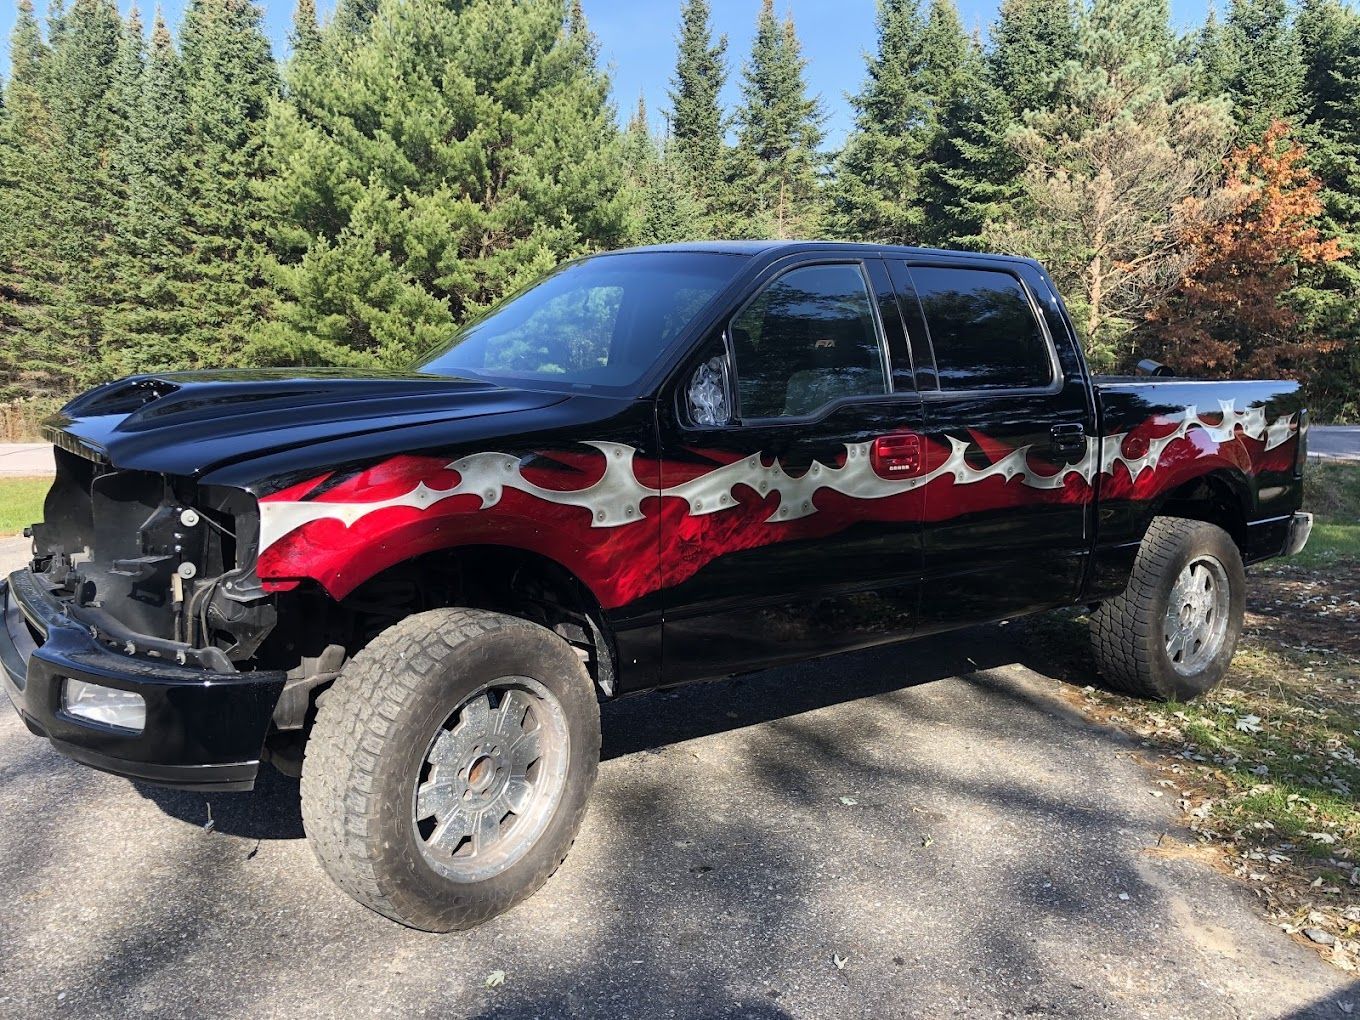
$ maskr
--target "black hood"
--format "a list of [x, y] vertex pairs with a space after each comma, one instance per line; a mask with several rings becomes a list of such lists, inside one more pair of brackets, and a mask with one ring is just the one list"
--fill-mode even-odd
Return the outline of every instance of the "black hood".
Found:
[[432, 425], [468, 418], [548, 407], [567, 398], [559, 393], [508, 388], [480, 380], [402, 373], [290, 369], [173, 373], [131, 377], [96, 388], [69, 402], [46, 426], [48, 438], [63, 448], [83, 447], [105, 457], [114, 467], [195, 476], [238, 461], [321, 442], [418, 425]]

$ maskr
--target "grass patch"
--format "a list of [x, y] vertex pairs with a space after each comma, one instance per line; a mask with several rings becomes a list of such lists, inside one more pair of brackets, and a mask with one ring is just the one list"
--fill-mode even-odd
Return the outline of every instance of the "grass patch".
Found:
[[0, 536], [17, 535], [26, 527], [42, 519], [43, 501], [52, 483], [50, 478], [0, 478]]
[[1304, 487], [1304, 508], [1316, 513], [1315, 525], [1308, 544], [1293, 562], [1306, 566], [1323, 566], [1341, 559], [1360, 561], [1360, 465], [1324, 462], [1309, 464], [1305, 470]]

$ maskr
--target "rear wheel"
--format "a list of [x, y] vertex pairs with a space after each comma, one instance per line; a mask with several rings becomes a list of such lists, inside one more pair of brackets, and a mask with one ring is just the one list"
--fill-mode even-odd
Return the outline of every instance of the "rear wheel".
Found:
[[501, 913], [538, 888], [562, 862], [580, 825], [599, 762], [599, 713], [591, 681], [572, 647], [547, 629], [514, 618], [478, 610], [452, 609], [414, 615], [386, 631], [355, 657], [324, 699], [307, 746], [302, 783], [304, 824], [317, 856], [332, 878], [362, 904], [412, 927], [439, 932], [470, 927]]
[[1102, 604], [1092, 617], [1092, 644], [1101, 672], [1112, 685], [1129, 694], [1163, 700], [1188, 700], [1210, 691], [1225, 675], [1240, 635], [1245, 601], [1245, 574], [1238, 549], [1228, 533], [1211, 523], [1179, 518], [1155, 518], [1141, 545], [1125, 593]]

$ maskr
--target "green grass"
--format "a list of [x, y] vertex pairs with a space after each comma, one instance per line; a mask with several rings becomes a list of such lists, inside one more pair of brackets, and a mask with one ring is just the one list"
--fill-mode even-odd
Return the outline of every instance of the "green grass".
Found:
[[1360, 465], [1325, 463], [1309, 465], [1305, 473], [1304, 508], [1316, 514], [1315, 524], [1309, 543], [1293, 562], [1305, 567], [1325, 566], [1339, 559], [1360, 560]]
[[51, 484], [51, 478], [0, 478], [0, 536], [18, 535], [25, 527], [42, 519], [43, 501]]

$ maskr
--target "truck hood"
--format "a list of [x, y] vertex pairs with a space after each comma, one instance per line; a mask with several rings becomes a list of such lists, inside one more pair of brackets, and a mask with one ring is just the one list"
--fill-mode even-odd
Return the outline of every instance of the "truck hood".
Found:
[[402, 428], [547, 407], [567, 399], [564, 394], [509, 388], [480, 380], [406, 373], [290, 369], [175, 373], [136, 376], [100, 386], [74, 399], [44, 425], [46, 438], [62, 448], [106, 458], [114, 467], [194, 477], [238, 461], [320, 442]]

